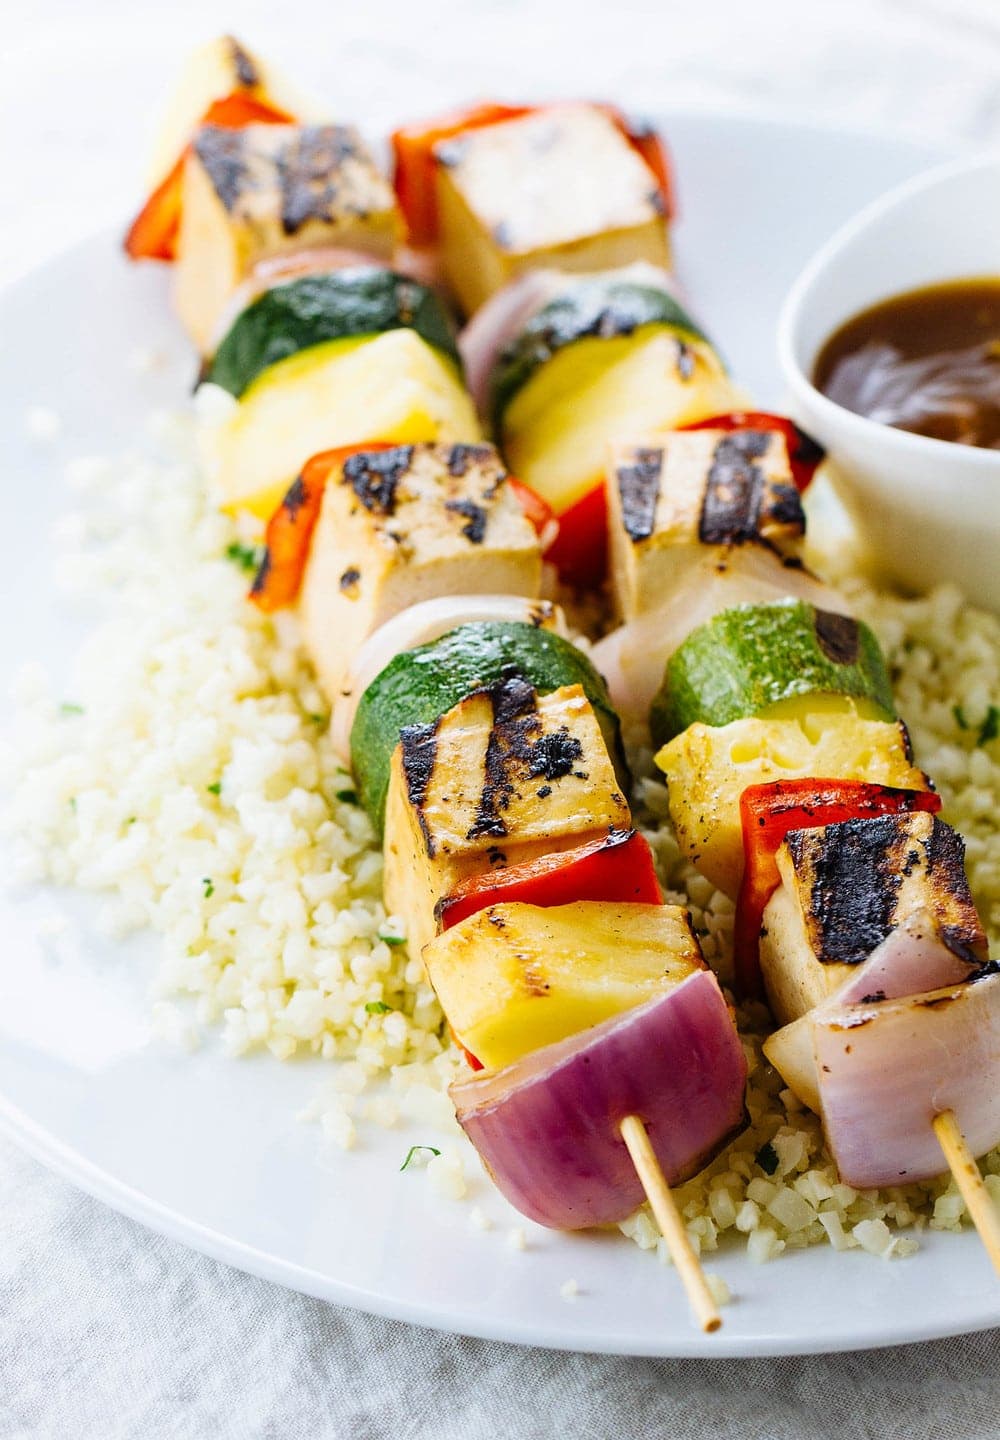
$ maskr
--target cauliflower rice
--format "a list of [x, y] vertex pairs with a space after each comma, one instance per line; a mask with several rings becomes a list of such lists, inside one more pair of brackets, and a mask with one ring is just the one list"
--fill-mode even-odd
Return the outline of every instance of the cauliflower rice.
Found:
[[[361, 1124], [392, 1125], [407, 1115], [459, 1135], [445, 1088], [461, 1066], [418, 958], [407, 956], [400, 920], [383, 911], [381, 854], [327, 737], [327, 713], [291, 615], [264, 616], [244, 601], [252, 547], [234, 522], [211, 509], [190, 450], [190, 420], [159, 418], [176, 459], [77, 460], [66, 473], [82, 504], [59, 525], [57, 576], [71, 592], [113, 600], [110, 617], [84, 647], [70, 690], [55, 690], [40, 666], [30, 665], [15, 681], [15, 719], [4, 760], [10, 800], [4, 819], [15, 853], [15, 882], [74, 886], [100, 896], [99, 925], [112, 939], [149, 926], [162, 938], [153, 1006], [161, 1035], [194, 1046], [208, 1027], [218, 1027], [231, 1056], [265, 1046], [278, 1060], [308, 1051], [341, 1063], [308, 1112], [332, 1141], [349, 1149]], [[738, 1015], [750, 1067], [749, 1128], [709, 1169], [675, 1192], [696, 1251], [715, 1251], [723, 1236], [742, 1239], [755, 1262], [819, 1242], [887, 1257], [914, 1252], [920, 1228], [958, 1229], [966, 1209], [951, 1180], [863, 1193], [839, 1183], [816, 1117], [801, 1107], [760, 1053], [769, 1017], [761, 1006], [747, 1006]], [[944, 798], [944, 816], [965, 835], [970, 882], [996, 953], [1000, 942], [1000, 620], [968, 607], [952, 588], [912, 601], [888, 595], [853, 573], [837, 577], [885, 647], [919, 764], [932, 774]], [[732, 904], [682, 859], [670, 826], [664, 787], [647, 765], [634, 794], [635, 819], [653, 847], [669, 900], [689, 907], [707, 959], [725, 984], [731, 977]], [[416, 1156], [437, 1194], [461, 1199], [471, 1152], [455, 1145], [440, 1156]], [[668, 1257], [657, 1227], [645, 1207], [620, 1226], [638, 1246]], [[990, 1194], [1000, 1204], [1000, 1150], [982, 1161]]]

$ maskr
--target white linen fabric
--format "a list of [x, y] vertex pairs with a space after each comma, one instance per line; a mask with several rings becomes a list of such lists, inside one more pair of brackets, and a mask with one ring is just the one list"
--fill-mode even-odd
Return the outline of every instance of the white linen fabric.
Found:
[[[283, 1440], [306, 1436], [358, 1440], [468, 1440], [533, 1437], [782, 1440], [873, 1437], [882, 1440], [977, 1440], [1000, 1435], [1000, 1333], [861, 1354], [749, 1361], [658, 1361], [552, 1353], [439, 1334], [331, 1307], [237, 1272], [146, 1231], [60, 1181], [4, 1141], [0, 1146], [0, 1440]], [[540, 93], [613, 95], [637, 111], [662, 105], [739, 106], [961, 142], [1000, 143], [1000, 11], [993, 0], [787, 0], [572, 4], [540, 0], [373, 0], [341, 8], [303, 0], [290, 11], [254, 0], [238, 6], [183, 0], [155, 8], [116, 0], [7, 0], [0, 74], [0, 130], [5, 184], [0, 191], [0, 281], [6, 281], [91, 229], [126, 216], [139, 191], [137, 155], [152, 122], [148, 106], [188, 47], [227, 27], [277, 59], [304, 84], [332, 93], [337, 112], [376, 126], [471, 96]]]

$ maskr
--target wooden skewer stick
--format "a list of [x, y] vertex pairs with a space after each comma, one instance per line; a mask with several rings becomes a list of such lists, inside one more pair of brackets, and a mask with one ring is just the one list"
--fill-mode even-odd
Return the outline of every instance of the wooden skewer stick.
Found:
[[700, 1261], [692, 1246], [684, 1224], [651, 1143], [643, 1121], [638, 1116], [629, 1115], [622, 1120], [620, 1128], [622, 1136], [687, 1294], [689, 1301], [703, 1332], [714, 1332], [720, 1328], [722, 1319], [708, 1286]]
[[936, 1116], [933, 1122], [934, 1131], [971, 1217], [994, 1268], [1000, 1275], [1000, 1214], [985, 1185], [979, 1169], [952, 1110], [945, 1110]]

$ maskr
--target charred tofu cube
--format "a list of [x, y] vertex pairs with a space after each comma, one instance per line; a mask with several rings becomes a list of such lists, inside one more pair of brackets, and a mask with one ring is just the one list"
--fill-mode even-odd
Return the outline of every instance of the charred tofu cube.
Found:
[[612, 583], [617, 612], [627, 622], [658, 607], [678, 587], [686, 567], [703, 559], [707, 547], [764, 546], [773, 554], [777, 569], [783, 559], [794, 557], [805, 530], [805, 518], [791, 471], [785, 436], [769, 431], [726, 432], [710, 429], [675, 433], [654, 446], [616, 446], [607, 485]]
[[300, 612], [306, 640], [326, 694], [335, 702], [353, 656], [367, 636], [404, 608], [440, 595], [489, 593], [537, 596], [541, 579], [541, 556], [537, 535], [507, 483], [507, 475], [493, 446], [420, 444], [352, 455], [327, 481], [300, 594]]
[[260, 260], [293, 251], [325, 246], [356, 250], [389, 261], [401, 229], [393, 191], [355, 129], [338, 125], [308, 126], [253, 123], [239, 130], [207, 125], [197, 130], [185, 163], [175, 291], [179, 316], [200, 349], [207, 352], [230, 298]]
[[564, 104], [466, 133], [436, 146], [438, 214], [444, 267], [451, 285], [469, 314], [516, 274], [524, 270], [545, 267], [574, 271], [610, 269], [643, 259], [663, 267], [669, 263], [667, 228], [656, 178], [607, 115], [590, 105]]
[[597, 718], [580, 685], [566, 686], [541, 697], [522, 676], [514, 674], [462, 701], [434, 724], [406, 727], [393, 756], [386, 810], [384, 891], [388, 910], [405, 918], [411, 952], [417, 955], [436, 933], [435, 904], [468, 877], [551, 854], [630, 826], [630, 814]]
[[[964, 868], [964, 846], [958, 833], [930, 813], [915, 812], [855, 820], [790, 833], [776, 855], [782, 882], [765, 908], [760, 945], [761, 966], [773, 1012], [781, 1025], [791, 1023], [849, 984], [858, 969], [895, 933], [906, 929], [906, 952], [890, 958], [894, 967], [930, 963], [919, 947], [944, 945], [958, 961], [956, 973], [930, 975], [913, 971], [913, 992], [957, 981], [988, 959], [987, 940], [970, 894]], [[884, 998], [884, 991], [855, 997], [859, 1000]]]

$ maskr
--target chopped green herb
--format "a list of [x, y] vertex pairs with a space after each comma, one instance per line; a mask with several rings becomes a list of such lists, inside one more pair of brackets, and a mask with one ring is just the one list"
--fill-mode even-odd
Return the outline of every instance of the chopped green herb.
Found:
[[435, 1156], [439, 1156], [442, 1152], [433, 1146], [425, 1145], [414, 1145], [410, 1149], [403, 1163], [400, 1167], [400, 1172], [405, 1171], [412, 1161], [415, 1154], [421, 1151], [427, 1151], [431, 1153]]
[[406, 938], [395, 934], [380, 934], [378, 938], [391, 947], [401, 946], [406, 944]]
[[345, 788], [335, 792], [335, 798], [340, 801], [354, 805], [358, 805], [358, 799], [356, 791], [352, 788]]
[[[991, 704], [976, 737], [976, 746], [982, 746], [996, 739], [1000, 734], [1000, 707]], [[974, 728], [967, 719], [960, 705], [955, 705], [952, 711], [955, 719], [960, 728], [967, 731]]]
[[204, 889], [204, 898], [210, 898], [214, 893], [215, 888], [212, 879], [208, 877], [204, 877], [202, 882]]
[[307, 717], [310, 722], [318, 726], [326, 724], [328, 717], [324, 714], [317, 712], [310, 712]]
[[365, 1009], [368, 1014], [375, 1015], [379, 1015], [392, 1012], [392, 1007], [381, 1000], [366, 1002]]
[[68, 802], [70, 808], [73, 813], [76, 813], [77, 807], [77, 800], [75, 796], [70, 797]]
[[85, 713], [83, 705], [73, 702], [62, 702], [59, 707], [60, 714], [67, 716], [81, 715]]
[[216, 796], [220, 796], [222, 785], [220, 780], [207, 786], [206, 788], [208, 792]]
[[766, 1142], [757, 1153], [755, 1160], [759, 1167], [768, 1175], [773, 1175], [779, 1167], [779, 1158], [771, 1142]]
[[130, 816], [125, 822], [126, 827], [130, 827], [132, 825], [137, 822], [138, 817], [134, 816]]
[[263, 547], [243, 544], [237, 541], [233, 541], [226, 547], [225, 556], [246, 573], [257, 573], [263, 554]]

